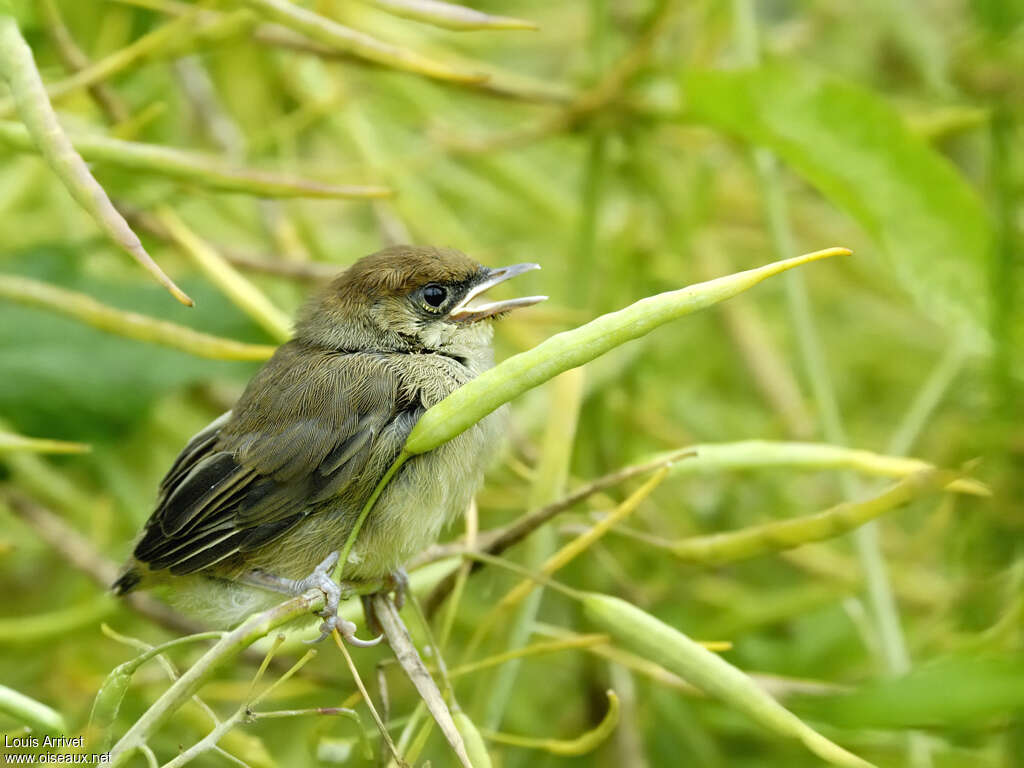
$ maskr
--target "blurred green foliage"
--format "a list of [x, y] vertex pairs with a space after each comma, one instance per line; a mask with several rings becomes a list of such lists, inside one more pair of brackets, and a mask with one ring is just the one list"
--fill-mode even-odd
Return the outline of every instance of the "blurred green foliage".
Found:
[[[0, 411], [17, 431], [85, 441], [110, 441], [137, 427], [158, 398], [214, 376], [242, 382], [256, 370], [255, 365], [210, 361], [96, 331], [72, 320], [43, 311], [6, 304], [0, 305], [0, 364], [5, 374], [0, 382]], [[169, 319], [174, 311], [160, 286], [107, 279], [83, 271], [82, 254], [56, 244], [10, 254], [4, 259], [5, 272], [32, 277], [89, 294], [107, 304]], [[189, 315], [190, 327], [239, 340], [263, 341], [259, 331], [237, 309], [221, 300], [206, 283], [185, 281], [185, 290], [197, 300], [197, 307]]]
[[[569, 489], [659, 452], [698, 442], [830, 439], [830, 397], [851, 447], [910, 454], [942, 467], [972, 466], [994, 496], [932, 495], [880, 520], [881, 574], [846, 537], [714, 568], [685, 564], [649, 545], [814, 513], [841, 502], [849, 487], [838, 473], [786, 469], [673, 475], [623, 524], [556, 575], [577, 588], [616, 594], [697, 639], [732, 641], [726, 656], [827, 737], [880, 766], [1011, 766], [1024, 764], [1024, 505], [1024, 238], [1024, 4], [1016, 0], [926, 4], [628, 0], [479, 0], [476, 9], [537, 23], [539, 30], [452, 31], [388, 13], [386, 2], [292, 1], [297, 6], [462, 72], [489, 74], [481, 82], [447, 82], [374, 64], [259, 20], [262, 3], [157, 0], [10, 2], [68, 134], [112, 137], [201, 153], [221, 167], [271, 171], [329, 184], [388, 185], [395, 196], [375, 201], [261, 197], [95, 159], [89, 168], [162, 266], [197, 303], [184, 308], [104, 238], [40, 158], [0, 145], [0, 270], [79, 291], [103, 302], [232, 339], [266, 344], [274, 341], [202, 275], [151, 214], [167, 205], [288, 314], [323, 273], [397, 240], [458, 247], [491, 265], [537, 260], [545, 270], [523, 278], [523, 289], [552, 299], [497, 326], [499, 358], [648, 295], [817, 248], [845, 244], [855, 251], [658, 330], [586, 366], [580, 412], [566, 389], [548, 385], [517, 400], [509, 447], [478, 499], [481, 531], [505, 524], [561, 491], [559, 454], [570, 454]], [[92, 453], [70, 456], [0, 455], [1, 683], [55, 708], [76, 733], [85, 728], [94, 696], [109, 672], [138, 652], [100, 633], [99, 622], [157, 645], [176, 634], [102, 596], [102, 588], [3, 501], [11, 491], [29, 495], [83, 536], [93, 557], [120, 562], [151, 506], [158, 481], [188, 436], [232, 404], [256, 365], [208, 360], [94, 330], [57, 314], [0, 301], [0, 415], [5, 431], [92, 443]], [[577, 759], [487, 741], [495, 766], [811, 766], [817, 758], [669, 679], [587, 649], [526, 658], [514, 672], [485, 670], [455, 680], [459, 702], [481, 730], [568, 741], [603, 720], [611, 687], [621, 702], [619, 727], [597, 750]], [[354, 723], [347, 719], [307, 716], [240, 726], [220, 746], [252, 765], [366, 765]], [[271, 697], [276, 709], [339, 706], [355, 688], [335, 649], [326, 649]], [[466, 581], [443, 653], [450, 665], [461, 663], [479, 622], [518, 577], [487, 567]], [[506, 556], [529, 563], [589, 526], [637, 487], [635, 479], [562, 514]], [[179, 34], [150, 37], [151, 50], [84, 88], [65, 87], [77, 68], [104, 61], [194, 10]], [[892, 592], [911, 669], [895, 670], [876, 604], [865, 596], [865, 573]], [[123, 732], [167, 686], [166, 673], [152, 661], [135, 673], [116, 718]], [[184, 710], [151, 743], [165, 761], [205, 736], [213, 723], [198, 707]], [[539, 640], [543, 624], [590, 632], [576, 605], [546, 591], [520, 628]], [[223, 717], [242, 702], [255, 669], [241, 661], [220, 673], [200, 694]], [[419, 700], [395, 667], [385, 666], [396, 739]], [[455, 764], [436, 730], [415, 763]], [[501, 652], [517, 633], [505, 625], [472, 658]], [[555, 414], [575, 425], [561, 443], [541, 437]], [[389, 654], [381, 649], [355, 654], [365, 680]], [[199, 652], [187, 646], [168, 654], [183, 669]], [[19, 720], [0, 713], [0, 731], [18, 734]], [[225, 765], [225, 757], [208, 752], [195, 765]], [[865, 480], [858, 497], [883, 490]]]

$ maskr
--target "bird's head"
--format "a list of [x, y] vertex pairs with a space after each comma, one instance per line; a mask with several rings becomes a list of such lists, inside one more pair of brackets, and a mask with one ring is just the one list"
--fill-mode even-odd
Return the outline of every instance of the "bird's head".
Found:
[[530, 263], [498, 268], [486, 268], [457, 250], [414, 246], [393, 246], [360, 259], [336, 278], [303, 308], [297, 324], [297, 338], [312, 344], [343, 350], [436, 351], [462, 357], [490, 344], [493, 330], [485, 320], [498, 317], [514, 309], [532, 305], [544, 300], [544, 295], [490, 301], [484, 296], [488, 290], [507, 279], [540, 266]]

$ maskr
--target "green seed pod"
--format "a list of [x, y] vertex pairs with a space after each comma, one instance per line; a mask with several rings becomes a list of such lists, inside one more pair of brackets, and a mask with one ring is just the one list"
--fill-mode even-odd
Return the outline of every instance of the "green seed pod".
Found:
[[[90, 714], [89, 727], [100, 732], [99, 750], [105, 751], [109, 749], [113, 740], [113, 728], [121, 704], [134, 674], [142, 665], [171, 648], [194, 642], [218, 638], [222, 636], [222, 632], [207, 632], [177, 638], [155, 647], [149, 647], [137, 656], [115, 667], [106, 678], [95, 698]], [[126, 642], [136, 647], [146, 647], [145, 643], [119, 635], [103, 624], [104, 633], [120, 642]]]
[[452, 714], [457, 729], [462, 736], [472, 768], [492, 768], [492, 763], [482, 736], [470, 718], [463, 711], [457, 711]]
[[756, 525], [737, 530], [683, 539], [671, 545], [672, 554], [685, 561], [708, 564], [720, 564], [793, 548], [809, 543], [836, 537], [856, 528], [883, 514], [947, 485], [955, 478], [955, 474], [932, 469], [924, 469], [910, 476], [874, 497], [857, 502], [845, 502], [819, 513]]
[[850, 768], [871, 768], [871, 764], [840, 747], [819, 734], [782, 706], [744, 673], [677, 630], [621, 599], [597, 593], [585, 593], [582, 598], [585, 615], [597, 626], [610, 634], [623, 648], [650, 660], [675, 673], [697, 687], [743, 713], [773, 733], [800, 741], [812, 752], [829, 763]]
[[150, 343], [164, 345], [201, 357], [226, 360], [266, 360], [273, 354], [275, 346], [251, 344], [209, 335], [184, 326], [137, 313], [118, 309], [102, 303], [85, 294], [64, 289], [42, 282], [14, 275], [0, 275], [0, 297], [6, 300], [68, 316], [80, 322], [110, 333]]
[[567, 370], [580, 366], [629, 341], [640, 337], [670, 321], [703, 309], [732, 297], [779, 273], [817, 260], [851, 253], [846, 248], [832, 248], [806, 254], [642, 299], [620, 310], [603, 315], [577, 328], [554, 335], [527, 351], [513, 356], [471, 380], [426, 412], [419, 420], [406, 441], [404, 453], [416, 455], [431, 450], [460, 434], [505, 403]]
[[113, 740], [113, 727], [121, 704], [132, 678], [132, 674], [138, 665], [133, 660], [119, 665], [107, 676], [95, 698], [90, 714], [89, 727], [98, 730], [101, 734], [97, 749], [107, 752]]
[[412, 50], [389, 44], [283, 0], [246, 0], [247, 4], [255, 10], [264, 18], [287, 27], [329, 47], [378, 64], [438, 79], [464, 83], [477, 83], [487, 79], [484, 74], [465, 70], [421, 55]]

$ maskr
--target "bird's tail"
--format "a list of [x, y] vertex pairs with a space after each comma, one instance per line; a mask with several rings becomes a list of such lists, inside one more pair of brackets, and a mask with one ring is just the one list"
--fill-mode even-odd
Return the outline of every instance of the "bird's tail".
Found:
[[134, 566], [129, 566], [117, 579], [110, 587], [114, 595], [121, 596], [133, 591], [139, 585], [142, 580], [142, 574], [138, 568]]

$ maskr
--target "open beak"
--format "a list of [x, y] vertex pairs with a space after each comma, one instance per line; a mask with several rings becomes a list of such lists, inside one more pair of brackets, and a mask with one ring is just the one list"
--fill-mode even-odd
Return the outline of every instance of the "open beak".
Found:
[[530, 296], [497, 301], [487, 301], [483, 295], [494, 286], [520, 274], [536, 269], [540, 269], [540, 265], [533, 263], [525, 263], [488, 270], [485, 278], [471, 288], [465, 297], [449, 313], [449, 318], [458, 322], [473, 322], [505, 313], [517, 308], [530, 306], [545, 300], [547, 296]]

